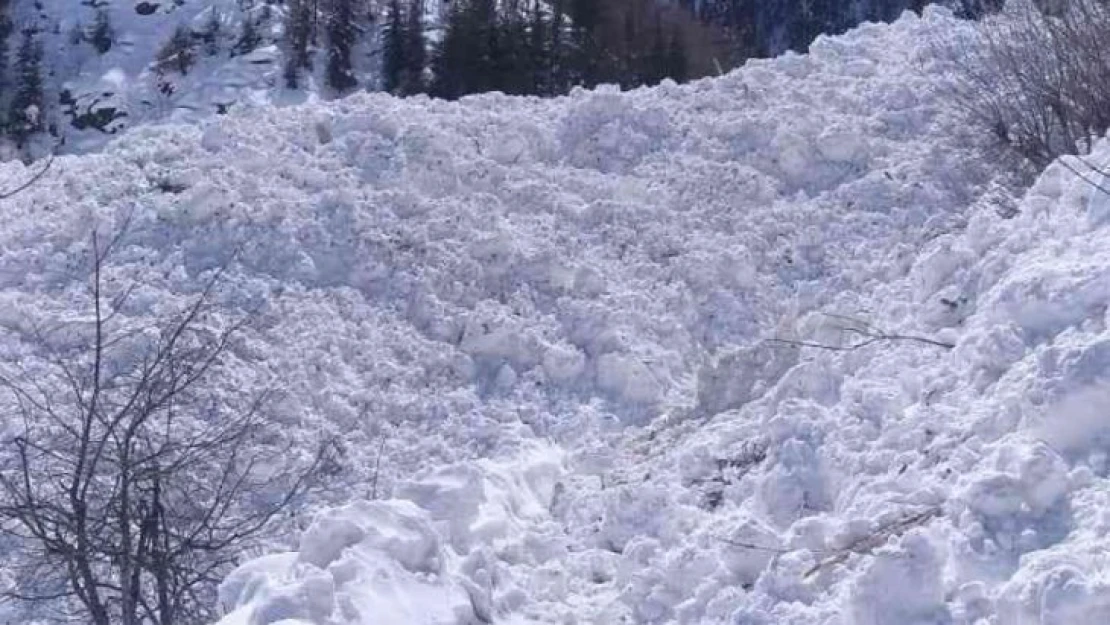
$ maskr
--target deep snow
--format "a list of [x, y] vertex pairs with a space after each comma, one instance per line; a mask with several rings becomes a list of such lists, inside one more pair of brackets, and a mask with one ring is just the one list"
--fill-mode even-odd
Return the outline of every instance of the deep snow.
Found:
[[[1110, 526], [1109, 383], [1110, 202], [1057, 164], [1002, 219], [1006, 171], [978, 152], [977, 137], [943, 97], [944, 67], [929, 55], [930, 34], [973, 27], [934, 9], [887, 26], [870, 25], [816, 43], [811, 54], [756, 62], [721, 78], [622, 93], [604, 89], [547, 101], [486, 94], [454, 103], [363, 94], [326, 105], [240, 111], [201, 124], [139, 127], [97, 155], [61, 158], [43, 182], [4, 205], [0, 283], [4, 326], [63, 317], [76, 297], [90, 228], [111, 229], [132, 214], [132, 226], [109, 274], [144, 284], [129, 313], [141, 319], [188, 297], [240, 245], [222, 296], [228, 313], [264, 304], [226, 371], [228, 395], [277, 381], [288, 390], [274, 416], [275, 434], [309, 442], [327, 432], [342, 436], [346, 455], [294, 550], [248, 561], [220, 589], [229, 624], [697, 623], [770, 624], [1099, 623], [1110, 621], [1106, 534]], [[766, 340], [776, 338], [847, 346], [861, 320], [883, 330], [954, 343], [951, 349], [908, 339], [839, 352]], [[378, 500], [368, 501], [379, 450], [383, 450]], [[1, 360], [21, 350], [11, 332], [0, 343]], [[6, 163], [0, 182], [15, 182], [27, 171]], [[1104, 143], [1093, 162], [1110, 163]]]

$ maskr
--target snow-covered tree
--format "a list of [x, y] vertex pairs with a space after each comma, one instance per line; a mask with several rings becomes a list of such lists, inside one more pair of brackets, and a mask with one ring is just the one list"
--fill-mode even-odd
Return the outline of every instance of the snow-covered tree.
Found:
[[14, 67], [13, 93], [8, 119], [9, 132], [18, 145], [22, 146], [30, 135], [43, 129], [44, 88], [42, 74], [43, 49], [36, 30], [28, 27], [23, 32]]
[[257, 48], [262, 43], [262, 38], [257, 20], [248, 6], [244, 11], [239, 33], [238, 37], [231, 50], [231, 56], [248, 54]]
[[157, 66], [160, 71], [168, 69], [184, 74], [188, 73], [196, 59], [195, 44], [193, 34], [190, 28], [185, 25], [179, 25], [157, 54]]
[[87, 38], [88, 41], [99, 54], [104, 54], [110, 50], [114, 43], [115, 33], [108, 11], [104, 8], [100, 8], [97, 12], [94, 22], [89, 31]]
[[219, 52], [219, 46], [222, 29], [222, 19], [219, 11], [214, 8], [209, 12], [200, 36], [205, 54], [209, 56], [216, 56]]

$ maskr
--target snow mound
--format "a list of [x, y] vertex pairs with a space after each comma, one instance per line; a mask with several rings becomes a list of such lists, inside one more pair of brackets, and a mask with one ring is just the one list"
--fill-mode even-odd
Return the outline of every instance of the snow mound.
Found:
[[297, 552], [261, 557], [238, 568], [221, 584], [220, 599], [232, 612], [221, 622], [227, 625], [267, 625], [294, 622], [323, 622], [336, 616], [348, 622], [372, 622], [387, 625], [467, 625], [507, 614], [519, 606], [525, 594], [513, 586], [498, 561], [506, 556], [529, 561], [548, 558], [552, 544], [520, 542], [522, 522], [546, 516], [561, 470], [559, 454], [548, 447], [532, 450], [531, 461], [507, 466], [485, 461], [442, 467], [403, 485], [394, 501], [357, 501], [319, 514], [302, 536]]
[[[1106, 620], [1107, 586], [1101, 554], [1107, 524], [1110, 255], [1105, 199], [1056, 164], [1026, 194], [999, 211], [996, 189], [1010, 174], [980, 156], [982, 143], [940, 88], [948, 68], [928, 54], [931, 32], [974, 27], [934, 10], [815, 42], [811, 53], [755, 62], [721, 78], [622, 93], [606, 88], [551, 100], [484, 95], [454, 103], [363, 94], [326, 105], [230, 112], [202, 124], [136, 128], [97, 155], [59, 158], [42, 182], [7, 202], [0, 237], [0, 366], [25, 356], [23, 323], [64, 323], [84, 301], [89, 232], [129, 227], [104, 272], [112, 293], [138, 282], [124, 314], [139, 323], [182, 305], [226, 265], [219, 302], [227, 316], [258, 310], [223, 369], [215, 400], [232, 402], [255, 389], [280, 386], [271, 417], [277, 439], [337, 438], [341, 452], [295, 550], [247, 562], [222, 587], [228, 625], [267, 623], [720, 623], [737, 624], [1098, 623]], [[0, 165], [2, 189], [31, 173], [12, 163]], [[854, 348], [868, 331], [903, 337]], [[1110, 164], [1110, 146], [1101, 143], [1091, 163]]]

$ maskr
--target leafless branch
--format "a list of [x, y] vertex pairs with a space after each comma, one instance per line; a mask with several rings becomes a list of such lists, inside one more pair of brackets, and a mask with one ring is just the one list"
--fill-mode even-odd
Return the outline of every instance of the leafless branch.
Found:
[[[248, 325], [251, 314], [221, 320], [213, 302], [225, 271], [219, 268], [186, 307], [157, 321], [155, 334], [137, 332], [121, 310], [133, 286], [112, 296], [103, 290], [105, 263], [124, 235], [118, 233], [104, 243], [95, 231], [91, 237], [90, 324], [71, 330], [85, 335], [74, 348], [74, 338], [62, 332], [60, 338], [35, 326], [21, 337], [35, 350], [39, 368], [0, 376], [0, 391], [7, 391], [20, 433], [0, 445], [0, 529], [9, 539], [20, 541], [26, 559], [44, 564], [1, 597], [11, 601], [51, 604], [68, 611], [79, 605], [80, 620], [97, 625], [188, 625], [210, 621], [216, 583], [234, 563], [237, 552], [255, 543], [278, 516], [299, 503], [333, 449], [322, 443], [307, 464], [287, 461], [289, 448], [277, 448], [265, 441], [264, 426], [269, 394], [262, 391], [243, 406], [211, 410], [219, 403], [211, 386], [214, 372], [231, 358], [232, 338]], [[251, 501], [262, 490], [274, 496], [267, 502]]]
[[10, 190], [0, 192], [0, 200], [8, 199], [29, 188], [44, 176], [50, 169], [54, 160], [54, 154], [48, 156], [44, 165], [41, 169], [26, 181], [18, 186]]
[[866, 321], [832, 313], [824, 313], [825, 316], [842, 321], [849, 324], [839, 329], [859, 336], [863, 340], [847, 345], [839, 345], [775, 337], [766, 340], [770, 342], [801, 347], [807, 347], [835, 351], [852, 351], [883, 342], [905, 341], [916, 342], [946, 349], [951, 349], [956, 346], [952, 343], [921, 336], [887, 332], [877, 329]]

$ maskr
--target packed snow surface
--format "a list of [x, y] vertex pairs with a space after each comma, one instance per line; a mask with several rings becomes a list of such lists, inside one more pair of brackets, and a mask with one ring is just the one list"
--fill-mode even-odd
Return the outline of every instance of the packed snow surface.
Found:
[[[229, 263], [220, 297], [227, 314], [259, 309], [223, 370], [227, 396], [276, 383], [285, 390], [272, 415], [276, 435], [306, 442], [338, 434], [344, 451], [293, 548], [245, 562], [220, 588], [228, 625], [398, 625], [683, 623], [912, 625], [930, 623], [1077, 624], [1110, 622], [1110, 318], [1110, 200], [1056, 164], [1020, 200], [997, 190], [1005, 169], [986, 159], [939, 87], [946, 69], [929, 56], [931, 34], [973, 27], [932, 11], [815, 42], [811, 54], [756, 62], [721, 78], [621, 93], [606, 88], [548, 101], [485, 95], [453, 103], [363, 94], [327, 105], [234, 112], [202, 124], [138, 128], [96, 155], [60, 158], [40, 184], [2, 205], [0, 303], [5, 327], [63, 317], [84, 292], [90, 231], [129, 227], [106, 273], [121, 285], [140, 281], [126, 314], [143, 319], [189, 300], [219, 267]], [[12, 185], [29, 172], [7, 163], [0, 179]], [[905, 336], [852, 349], [866, 334]], [[0, 345], [4, 359], [21, 348], [11, 331]], [[1105, 145], [1091, 158], [1110, 163]]]

